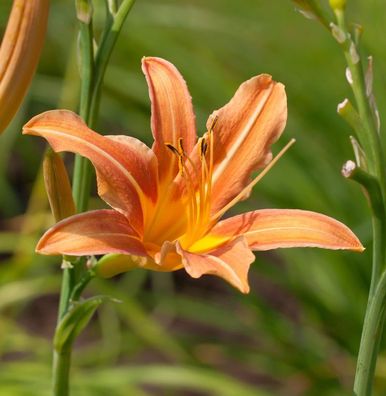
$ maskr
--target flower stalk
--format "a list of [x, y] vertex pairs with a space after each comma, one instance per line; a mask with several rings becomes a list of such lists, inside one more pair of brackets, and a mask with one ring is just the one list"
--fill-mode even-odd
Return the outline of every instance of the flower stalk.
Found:
[[[372, 273], [367, 306], [364, 321], [357, 362], [357, 366], [354, 383], [354, 395], [359, 396], [372, 396], [372, 391], [379, 345], [382, 337], [382, 331], [385, 318], [386, 288], [386, 270], [385, 266], [386, 250], [386, 216], [385, 212], [386, 186], [385, 168], [386, 160], [382, 149], [379, 116], [373, 92], [372, 58], [368, 57], [368, 64], [366, 72], [359, 50], [359, 43], [362, 30], [359, 25], [354, 25], [352, 33], [348, 29], [345, 18], [346, 0], [329, 0], [330, 7], [335, 16], [335, 21], [329, 24], [331, 34], [340, 46], [346, 60], [346, 78], [352, 90], [355, 101], [353, 105], [347, 98], [338, 105], [338, 114], [355, 130], [356, 136], [351, 139], [357, 163], [349, 161], [343, 166], [342, 175], [359, 183], [362, 187], [371, 207], [372, 219], [373, 241]], [[312, 0], [294, 1], [303, 4], [312, 9], [315, 4]]]
[[[372, 186], [377, 185], [377, 193], [371, 193], [368, 185], [367, 188], [372, 204], [373, 251], [372, 272], [368, 303], [366, 311], [358, 355], [357, 366], [354, 384], [354, 391], [357, 396], [368, 396], [372, 394], [373, 383], [379, 346], [382, 335], [383, 324], [385, 318], [383, 305], [385, 301], [385, 257], [386, 235], [386, 219], [384, 206], [385, 198], [385, 162], [378, 126], [375, 121], [377, 115], [373, 112], [377, 110], [372, 107], [370, 94], [372, 89], [369, 85], [373, 81], [366, 81], [363, 66], [357, 45], [351, 38], [346, 26], [344, 8], [334, 8], [339, 28], [344, 32], [346, 39], [341, 45], [346, 59], [348, 70], [348, 80], [352, 89], [359, 115], [360, 127], [363, 131], [363, 136], [357, 134], [365, 152], [369, 172], [377, 179], [372, 181]], [[365, 180], [361, 179], [363, 185]]]
[[[352, 169], [343, 173], [362, 185], [369, 200], [372, 211], [373, 245], [372, 272], [369, 294], [358, 355], [356, 373], [354, 383], [354, 392], [356, 396], [371, 396], [372, 392], [377, 358], [385, 318], [384, 309], [386, 298], [386, 277], [385, 264], [386, 230], [385, 200], [386, 196], [385, 171], [385, 160], [381, 142], [378, 118], [379, 117], [372, 92], [372, 66], [370, 57], [367, 73], [365, 73], [358, 46], [358, 35], [354, 31], [353, 38], [347, 28], [345, 17], [345, 10], [346, 2], [339, 0], [330, 0], [330, 4], [335, 14], [337, 25], [331, 24], [333, 34], [342, 48], [347, 64], [346, 76], [353, 93], [357, 110], [346, 100], [338, 108], [338, 112], [355, 130], [364, 154], [368, 173], [360, 168], [351, 167]], [[334, 32], [337, 28], [342, 34], [342, 41]]]
[[[94, 39], [92, 22], [93, 10], [91, 0], [75, 0], [76, 13], [79, 23], [79, 49], [81, 84], [81, 89], [79, 111], [81, 117], [90, 127], [95, 124], [99, 109], [99, 100], [105, 72], [114, 46], [126, 18], [135, 0], [124, 0], [117, 9], [117, 13], [114, 17], [109, 6], [106, 10], [105, 35], [98, 48], [94, 54]], [[55, 339], [59, 339], [63, 332], [63, 321], [78, 307], [74, 305], [81, 297], [82, 292], [94, 276], [94, 272], [90, 269], [84, 269], [84, 259], [74, 259], [72, 263], [63, 269], [63, 275], [58, 314], [58, 322], [55, 334]], [[69, 383], [72, 351], [72, 346], [78, 332], [75, 332], [73, 337], [62, 344], [55, 343], [53, 361], [53, 396], [68, 396], [70, 392], [70, 387]], [[74, 169], [72, 192], [77, 213], [87, 210], [92, 182], [92, 168], [90, 162], [80, 155], [76, 155]], [[75, 322], [82, 323], [85, 316], [92, 314], [100, 302], [98, 302], [91, 310], [85, 309], [80, 317], [75, 316]]]

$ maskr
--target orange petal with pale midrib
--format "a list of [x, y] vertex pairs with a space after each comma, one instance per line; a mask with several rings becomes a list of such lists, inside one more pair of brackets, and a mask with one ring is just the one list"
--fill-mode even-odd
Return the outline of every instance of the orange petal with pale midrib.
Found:
[[30, 120], [23, 128], [23, 133], [33, 135], [41, 136], [45, 138], [55, 151], [70, 151], [81, 155], [91, 160], [97, 171], [98, 176], [98, 189], [102, 198], [115, 209], [126, 215], [134, 228], [140, 233], [143, 229], [143, 208], [148, 202], [155, 203], [157, 199], [157, 192], [158, 181], [156, 159], [150, 148], [145, 149], [136, 139], [127, 137], [119, 137], [111, 138], [102, 136], [88, 128], [81, 118], [74, 113], [64, 110], [56, 110], [43, 113]]
[[266, 209], [246, 213], [226, 219], [218, 223], [211, 231], [209, 235], [235, 237], [240, 235], [244, 235], [248, 243], [249, 247], [255, 250], [267, 250], [279, 248], [302, 247], [316, 247], [328, 249], [346, 249], [360, 252], [364, 250], [363, 246], [353, 232], [346, 226], [342, 223], [330, 217], [315, 212], [300, 210], [270, 209]]
[[185, 152], [189, 155], [194, 146], [196, 139], [195, 119], [190, 94], [183, 78], [175, 66], [169, 62], [163, 59], [154, 57], [147, 57], [142, 59], [142, 68], [147, 80], [151, 102], [151, 124], [154, 140], [153, 149], [159, 161], [159, 176], [161, 183], [164, 181], [169, 181], [174, 178], [178, 171], [178, 162], [176, 156], [165, 147], [165, 143], [170, 143], [177, 148], [179, 138], [182, 138]]
[[75, 256], [98, 255], [112, 253], [133, 254], [138, 255], [147, 256], [145, 249], [125, 217], [117, 211], [111, 210], [96, 210], [73, 216], [61, 221], [48, 230], [42, 237], [38, 243], [36, 250], [39, 254], [54, 255], [71, 255]]
[[272, 80], [271, 76], [264, 74], [255, 77], [243, 83], [228, 104], [213, 113], [206, 124], [209, 129], [215, 117], [217, 117], [213, 135], [214, 141], [214, 165], [212, 195], [212, 213], [216, 213], [236, 196], [247, 184], [252, 171], [264, 166], [271, 158], [270, 146], [279, 138], [285, 126], [287, 115], [286, 95], [283, 85]]

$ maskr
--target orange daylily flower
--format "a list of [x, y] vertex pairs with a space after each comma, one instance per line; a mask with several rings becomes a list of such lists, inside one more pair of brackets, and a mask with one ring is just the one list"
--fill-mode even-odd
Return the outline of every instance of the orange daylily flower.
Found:
[[49, 6], [49, 0], [14, 0], [7, 26], [0, 48], [0, 133], [5, 129], [13, 117], [19, 107], [31, 81], [38, 63], [44, 40], [47, 25]]
[[287, 114], [285, 87], [264, 73], [243, 83], [229, 103], [211, 115], [207, 124], [208, 131], [197, 141], [194, 115], [190, 96], [184, 80], [172, 64], [160, 58], [143, 58], [143, 68], [149, 88], [152, 105], [151, 125], [154, 138], [152, 150], [135, 138], [124, 136], [102, 136], [88, 128], [76, 114], [65, 110], [50, 111], [36, 116], [25, 125], [23, 133], [45, 137], [55, 151], [71, 151], [90, 158], [96, 170], [99, 196], [113, 209], [91, 211], [73, 216], [59, 222], [46, 232], [37, 245], [37, 252], [50, 255], [64, 254], [76, 256], [118, 254], [112, 259], [107, 255], [96, 268], [100, 275], [107, 277], [138, 267], [161, 271], [172, 271], [184, 268], [194, 279], [206, 274], [218, 275], [246, 294], [249, 290], [247, 274], [254, 257], [252, 251], [304, 246], [362, 251], [363, 247], [358, 239], [345, 225], [327, 216], [309, 211], [272, 209], [259, 210], [220, 220], [226, 210], [246, 197], [261, 175], [251, 182], [250, 175], [255, 169], [266, 167], [263, 173], [272, 165], [270, 148], [284, 130]]

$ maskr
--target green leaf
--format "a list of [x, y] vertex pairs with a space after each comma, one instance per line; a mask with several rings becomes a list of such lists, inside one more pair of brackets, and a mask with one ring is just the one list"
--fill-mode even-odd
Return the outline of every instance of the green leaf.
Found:
[[117, 301], [107, 296], [96, 296], [79, 302], [75, 302], [60, 322], [55, 332], [54, 343], [55, 350], [59, 353], [66, 348], [68, 348], [87, 325], [98, 307], [105, 301]]

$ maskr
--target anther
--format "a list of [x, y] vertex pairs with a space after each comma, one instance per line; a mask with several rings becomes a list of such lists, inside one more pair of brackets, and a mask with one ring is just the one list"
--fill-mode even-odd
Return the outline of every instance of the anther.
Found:
[[170, 143], [165, 143], [165, 145], [170, 151], [171, 149], [171, 152], [179, 157], [180, 155], [180, 154], [179, 150]]
[[183, 139], [181, 136], [178, 140], [178, 147], [180, 154], [180, 155], [185, 156], [186, 156], [186, 154], [184, 150], [183, 143]]
[[219, 117], [217, 115], [215, 116], [214, 117], [211, 124], [209, 128], [209, 131], [213, 131], [215, 126], [216, 126], [217, 122]]
[[207, 151], [208, 145], [205, 138], [203, 137], [201, 138], [200, 139], [200, 150], [201, 158], [205, 157]]

